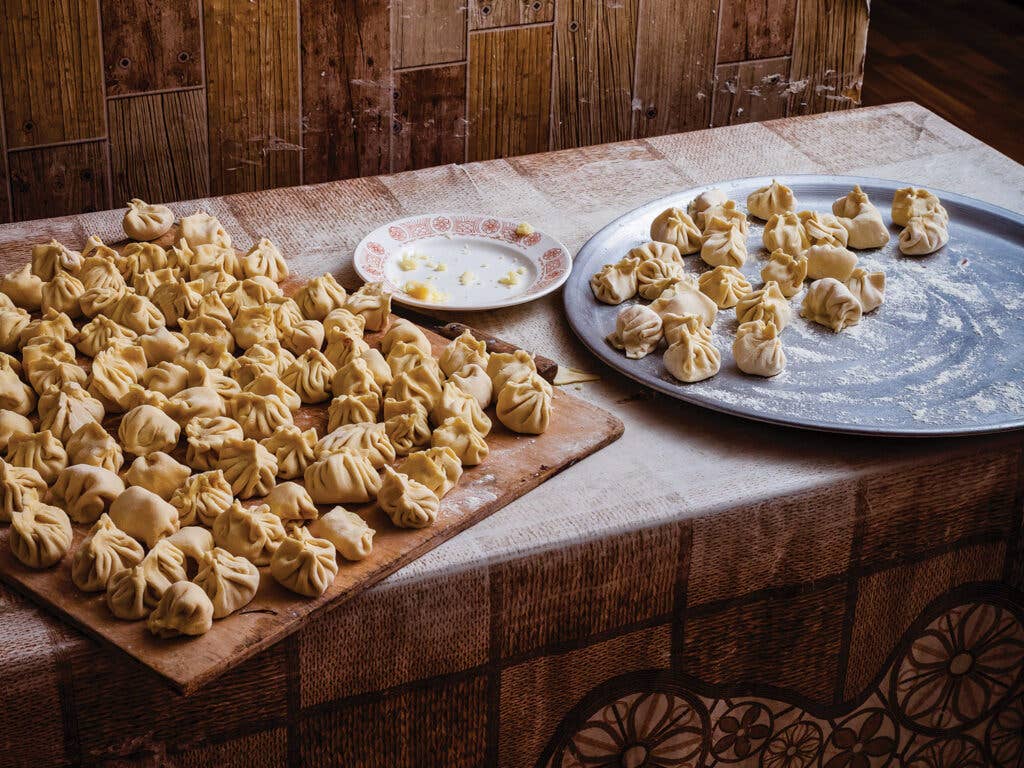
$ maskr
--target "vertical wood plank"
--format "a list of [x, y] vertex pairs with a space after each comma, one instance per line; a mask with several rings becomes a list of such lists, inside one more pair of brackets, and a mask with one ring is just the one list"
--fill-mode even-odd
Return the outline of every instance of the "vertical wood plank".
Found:
[[199, 89], [166, 93], [134, 96], [109, 100], [109, 113], [113, 200], [116, 205], [138, 196], [150, 202], [168, 202], [208, 196], [208, 162], [205, 95]]
[[719, 38], [717, 59], [719, 64], [784, 56], [788, 56], [792, 50], [797, 0], [722, 0]]
[[797, 17], [791, 73], [794, 93], [791, 100], [790, 114], [829, 111], [859, 106], [863, 78], [869, 16], [867, 0], [800, 0]]
[[173, 0], [162, 2], [150, 0], [101, 0], [103, 31], [103, 57], [107, 96], [202, 85], [202, 48], [199, 0]]
[[391, 170], [395, 172], [464, 161], [466, 130], [466, 65], [459, 64], [438, 68], [420, 69], [396, 73], [395, 89], [395, 132], [392, 142], [392, 155]]
[[203, 5], [207, 80], [211, 193], [215, 195], [299, 184], [301, 179], [300, 128], [298, 9], [295, 0], [205, 0]]
[[466, 60], [467, 0], [392, 0], [393, 46], [393, 67], [400, 68], [449, 63]]
[[552, 26], [534, 26], [471, 34], [470, 41], [468, 117], [469, 121], [468, 160], [473, 161], [544, 151], [549, 148], [551, 88]]
[[526, 24], [549, 22], [554, 20], [555, 0], [469, 0], [469, 30], [488, 29]]
[[12, 194], [12, 211], [14, 220], [37, 219], [109, 209], [106, 140], [21, 150], [9, 153]]
[[634, 119], [634, 136], [643, 137], [708, 127], [710, 122], [718, 21], [718, 0], [641, 0], [638, 26], [636, 92], [635, 97], [639, 112]]
[[0, 0], [0, 79], [2, 83], [8, 148], [14, 148], [100, 137], [105, 135], [98, 9], [95, 0]]
[[712, 120], [714, 126], [732, 125], [784, 117], [788, 114], [789, 92], [788, 74], [790, 69], [790, 59], [786, 58], [726, 64], [717, 67]]
[[0, 223], [6, 223], [13, 220], [12, 216], [9, 191], [9, 180], [6, 135], [4, 128], [3, 93], [0, 87]]
[[552, 148], [559, 149], [629, 139], [631, 132], [636, 32], [638, 0], [623, 0], [617, 3], [592, 2], [588, 0], [566, 0], [559, 10], [555, 31], [555, 62], [552, 98], [553, 124]]
[[390, 64], [390, 12], [386, 4], [375, 0], [301, 0], [301, 33], [303, 117], [303, 166], [305, 183], [313, 183], [388, 172], [392, 106], [392, 78]]

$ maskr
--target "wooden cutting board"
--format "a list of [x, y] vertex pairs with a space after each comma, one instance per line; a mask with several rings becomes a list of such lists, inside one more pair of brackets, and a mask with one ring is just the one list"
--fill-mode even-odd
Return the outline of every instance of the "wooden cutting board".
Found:
[[[241, 611], [214, 623], [212, 630], [199, 638], [158, 640], [146, 630], [144, 621], [126, 622], [115, 619], [108, 611], [102, 594], [84, 594], [72, 582], [70, 573], [72, 554], [90, 527], [75, 525], [75, 543], [70, 553], [53, 569], [38, 571], [28, 569], [12, 556], [8, 542], [10, 526], [0, 526], [0, 579], [88, 634], [132, 656], [187, 695], [236, 665], [300, 629], [313, 614], [351, 598], [542, 483], [550, 477], [617, 439], [623, 432], [622, 422], [611, 414], [555, 388], [550, 429], [540, 436], [517, 435], [504, 428], [488, 408], [495, 427], [487, 439], [491, 454], [480, 466], [467, 468], [457, 486], [442, 501], [438, 521], [428, 529], [397, 529], [376, 506], [348, 507], [362, 515], [376, 531], [372, 554], [360, 563], [341, 562], [336, 580], [323, 596], [311, 600], [284, 590], [263, 567], [260, 587], [253, 601]], [[300, 428], [316, 427], [318, 435], [326, 434], [326, 404], [319, 406], [305, 406], [293, 416]], [[425, 327], [436, 355], [449, 340]], [[104, 423], [115, 435], [119, 416]], [[440, 328], [446, 335], [458, 329]], [[501, 342], [489, 342], [495, 349]]]

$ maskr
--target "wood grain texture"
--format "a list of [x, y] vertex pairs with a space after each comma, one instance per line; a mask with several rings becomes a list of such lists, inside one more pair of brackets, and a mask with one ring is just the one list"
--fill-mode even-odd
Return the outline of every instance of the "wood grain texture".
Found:
[[108, 104], [110, 133], [113, 203], [118, 205], [134, 197], [140, 197], [150, 202], [166, 202], [203, 197], [209, 193], [205, 95], [200, 89], [157, 94], [140, 95], [110, 100]]
[[722, 0], [717, 60], [719, 64], [785, 56], [791, 53], [793, 42], [797, 0]]
[[302, 126], [304, 180], [309, 183], [388, 173], [392, 107], [392, 75], [390, 65], [390, 12], [386, 4], [375, 0], [301, 0]]
[[549, 22], [555, 19], [555, 0], [469, 0], [469, 30], [489, 29], [526, 24]]
[[859, 105], [863, 80], [869, 13], [866, 0], [800, 0], [797, 16], [790, 78], [794, 85], [790, 111], [819, 112], [850, 108]]
[[468, 112], [469, 125], [468, 160], [473, 161], [539, 152], [548, 149], [550, 128], [552, 32], [551, 26], [534, 26], [476, 33], [470, 36]]
[[301, 183], [301, 171], [299, 73], [299, 34], [298, 7], [294, 0], [253, 0], [249, 3], [230, 0], [205, 0], [204, 7], [205, 54], [206, 58], [211, 192], [215, 194], [255, 190]]
[[43, 216], [51, 217], [104, 210], [111, 206], [108, 193], [106, 140], [86, 142], [10, 152], [8, 156], [11, 185], [12, 211], [15, 221]]
[[199, 0], [174, 0], [170, 2], [157, 2], [153, 0], [101, 0], [103, 35], [103, 64], [107, 96], [202, 85], [202, 43]]
[[466, 65], [458, 64], [443, 67], [411, 70], [396, 73], [394, 99], [394, 133], [391, 146], [391, 171], [396, 172], [465, 161], [466, 115]]
[[103, 80], [100, 61], [100, 29], [96, 0], [1, 0], [0, 5], [0, 70], [8, 148], [14, 148], [101, 137], [105, 135], [103, 103]]
[[640, 0], [637, 46], [636, 103], [639, 111], [635, 116], [634, 137], [643, 137], [708, 127], [710, 123], [718, 22], [718, 0]]
[[714, 126], [730, 125], [767, 120], [787, 116], [789, 103], [788, 78], [791, 61], [787, 58], [719, 65], [716, 69], [716, 77], [712, 121]]
[[466, 58], [466, 43], [467, 15], [466, 0], [392, 0], [393, 51], [392, 60], [395, 68], [423, 66], [461, 61]]
[[552, 99], [553, 126], [552, 149], [559, 149], [629, 139], [632, 128], [632, 108], [638, 0], [623, 0], [617, 3], [596, 3], [589, 0], [566, 0], [560, 7], [555, 29], [554, 55], [555, 59]]
[[4, 124], [3, 115], [3, 97], [2, 88], [0, 88], [0, 223], [5, 223], [13, 220], [10, 202], [10, 192], [7, 156], [6, 134], [3, 128]]

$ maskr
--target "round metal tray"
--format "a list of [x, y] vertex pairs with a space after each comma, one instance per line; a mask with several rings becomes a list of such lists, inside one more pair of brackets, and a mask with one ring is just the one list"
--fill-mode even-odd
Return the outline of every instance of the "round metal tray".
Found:
[[[649, 224], [666, 206], [684, 206], [699, 193], [716, 186], [744, 207], [748, 194], [772, 181], [767, 177], [742, 179], [692, 189], [653, 201], [615, 220], [590, 239], [579, 252], [564, 290], [565, 309], [574, 332], [599, 358], [626, 375], [658, 391], [705, 408], [759, 421], [829, 432], [887, 436], [950, 436], [996, 432], [1024, 428], [1024, 216], [956, 193], [934, 190], [950, 213], [949, 245], [927, 257], [902, 257], [896, 246], [898, 226], [889, 226], [892, 236], [886, 248], [858, 252], [861, 267], [884, 270], [887, 280], [885, 304], [839, 335], [798, 316], [803, 291], [791, 300], [794, 318], [781, 337], [789, 362], [783, 374], [769, 379], [747, 376], [736, 368], [730, 351], [736, 327], [734, 310], [720, 311], [712, 331], [722, 356], [721, 370], [714, 378], [692, 384], [681, 384], [665, 371], [660, 350], [640, 360], [630, 360], [606, 341], [621, 307], [602, 304], [594, 298], [588, 280], [604, 264], [618, 260], [631, 248], [649, 239]], [[869, 178], [806, 175], [776, 177], [795, 191], [799, 210], [831, 211], [831, 203], [859, 183], [889, 223], [893, 192], [912, 183]], [[742, 270], [755, 287], [767, 255], [761, 245], [763, 223], [751, 218], [748, 260]], [[688, 271], [696, 273], [708, 269], [697, 255], [686, 257]]]

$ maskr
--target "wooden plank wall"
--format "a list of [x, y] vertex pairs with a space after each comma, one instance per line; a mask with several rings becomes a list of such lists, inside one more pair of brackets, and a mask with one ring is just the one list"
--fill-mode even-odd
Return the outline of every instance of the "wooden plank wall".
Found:
[[122, 205], [129, 196], [165, 201], [386, 173], [432, 165], [543, 151], [853, 106], [859, 102], [869, 11], [865, 0], [390, 0], [0, 0], [0, 221], [45, 217]]

